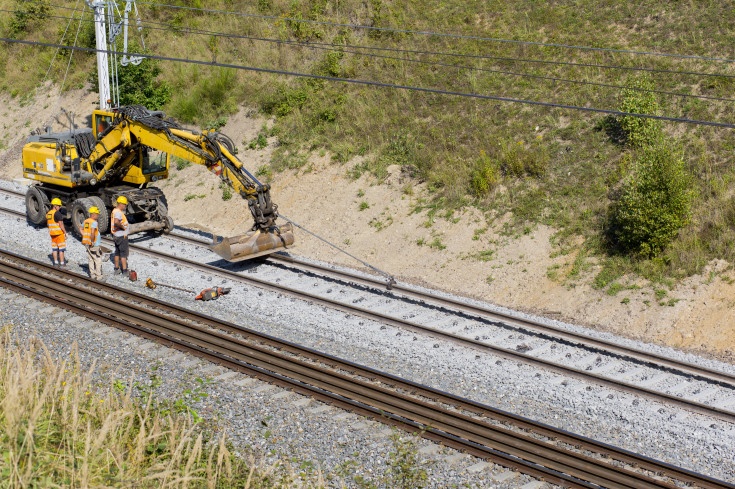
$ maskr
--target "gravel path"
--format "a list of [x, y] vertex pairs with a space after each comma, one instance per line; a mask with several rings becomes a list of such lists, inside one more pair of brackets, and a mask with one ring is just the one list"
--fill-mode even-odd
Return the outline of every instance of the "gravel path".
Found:
[[[615, 391], [592, 388], [585, 383], [470, 350], [327, 309], [190, 270], [131, 252], [131, 269], [138, 270], [139, 282], [132, 283], [111, 276], [112, 266], [105, 263], [104, 273], [117, 284], [212, 315], [485, 403], [668, 462], [729, 481], [735, 481], [735, 426]], [[138, 380], [148, 378], [152, 364], [160, 363], [157, 373], [165, 380], [161, 392], [170, 395], [202, 374], [219, 380], [209, 386], [211, 396], [200, 405], [201, 412], [217, 416], [239, 447], [253, 447], [264, 453], [290, 453], [302, 460], [321, 461], [328, 472], [351, 459], [364, 475], [381, 474], [392, 446], [387, 428], [236, 374], [232, 376], [219, 367], [209, 367], [170, 351], [133, 338], [109, 328], [53, 324], [33, 305], [4, 300], [0, 320], [14, 325], [13, 331], [25, 339], [37, 328], [37, 334], [61, 358], [67, 357], [70, 345], [77, 341], [83, 362], [100, 361], [107, 369], [125, 365]], [[497, 483], [509, 473], [500, 467], [480, 464], [477, 460], [420, 440], [422, 458], [427, 459], [432, 488], [466, 484], [472, 487], [524, 487], [533, 481], [520, 475]], [[0, 215], [0, 247], [37, 259], [48, 260], [48, 232], [44, 229], [35, 229], [22, 220]], [[231, 294], [217, 301], [208, 303], [193, 302], [192, 295], [162, 287], [150, 292], [141, 283], [149, 276], [155, 281], [198, 290], [215, 285], [232, 287]], [[204, 249], [164, 239], [137, 238], [144, 245], [208, 263], [219, 260]], [[72, 271], [86, 272], [86, 256], [80, 242], [71, 239], [68, 254]], [[732, 366], [687, 355], [679, 355], [689, 361], [732, 371]], [[671, 356], [670, 350], [625, 340], [617, 341]], [[0, 196], [0, 205], [22, 209], [22, 200]], [[245, 273], [256, 273], [258, 264], [239, 264], [231, 266]], [[607, 335], [564, 324], [567, 328], [610, 339]], [[90, 328], [98, 332], [89, 336]]]

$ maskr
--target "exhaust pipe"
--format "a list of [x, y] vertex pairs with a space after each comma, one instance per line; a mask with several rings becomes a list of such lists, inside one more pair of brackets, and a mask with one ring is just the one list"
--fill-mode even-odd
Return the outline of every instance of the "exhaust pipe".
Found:
[[233, 262], [242, 261], [273, 253], [289, 246], [293, 244], [295, 240], [292, 225], [288, 223], [281, 226], [274, 226], [261, 230], [252, 231], [243, 235], [227, 238], [220, 238], [214, 234], [213, 239], [213, 243], [209, 248], [226, 261]]

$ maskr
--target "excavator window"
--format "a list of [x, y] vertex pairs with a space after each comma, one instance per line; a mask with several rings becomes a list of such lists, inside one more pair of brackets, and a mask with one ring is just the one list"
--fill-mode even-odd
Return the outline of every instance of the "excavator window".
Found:
[[107, 116], [97, 115], [96, 118], [96, 133], [97, 137], [109, 127], [112, 121], [112, 116]]
[[153, 150], [142, 151], [141, 163], [141, 167], [143, 174], [147, 174], [161, 172], [167, 170], [167, 153]]

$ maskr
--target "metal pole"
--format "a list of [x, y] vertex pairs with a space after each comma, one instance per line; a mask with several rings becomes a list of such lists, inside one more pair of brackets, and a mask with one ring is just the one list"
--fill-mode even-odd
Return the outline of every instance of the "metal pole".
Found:
[[97, 55], [98, 77], [100, 101], [100, 109], [110, 109], [110, 104], [109, 67], [108, 60], [105, 10], [105, 2], [93, 2], [88, 4], [94, 11], [95, 31]]

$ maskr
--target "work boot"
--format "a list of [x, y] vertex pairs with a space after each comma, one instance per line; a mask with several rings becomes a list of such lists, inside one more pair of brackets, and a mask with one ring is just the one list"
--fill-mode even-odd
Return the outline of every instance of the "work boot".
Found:
[[121, 270], [119, 268], [115, 268], [114, 270], [114, 274], [117, 275], [121, 274]]
[[123, 270], [122, 271], [122, 277], [127, 278], [129, 277], [129, 270], [127, 269]]

